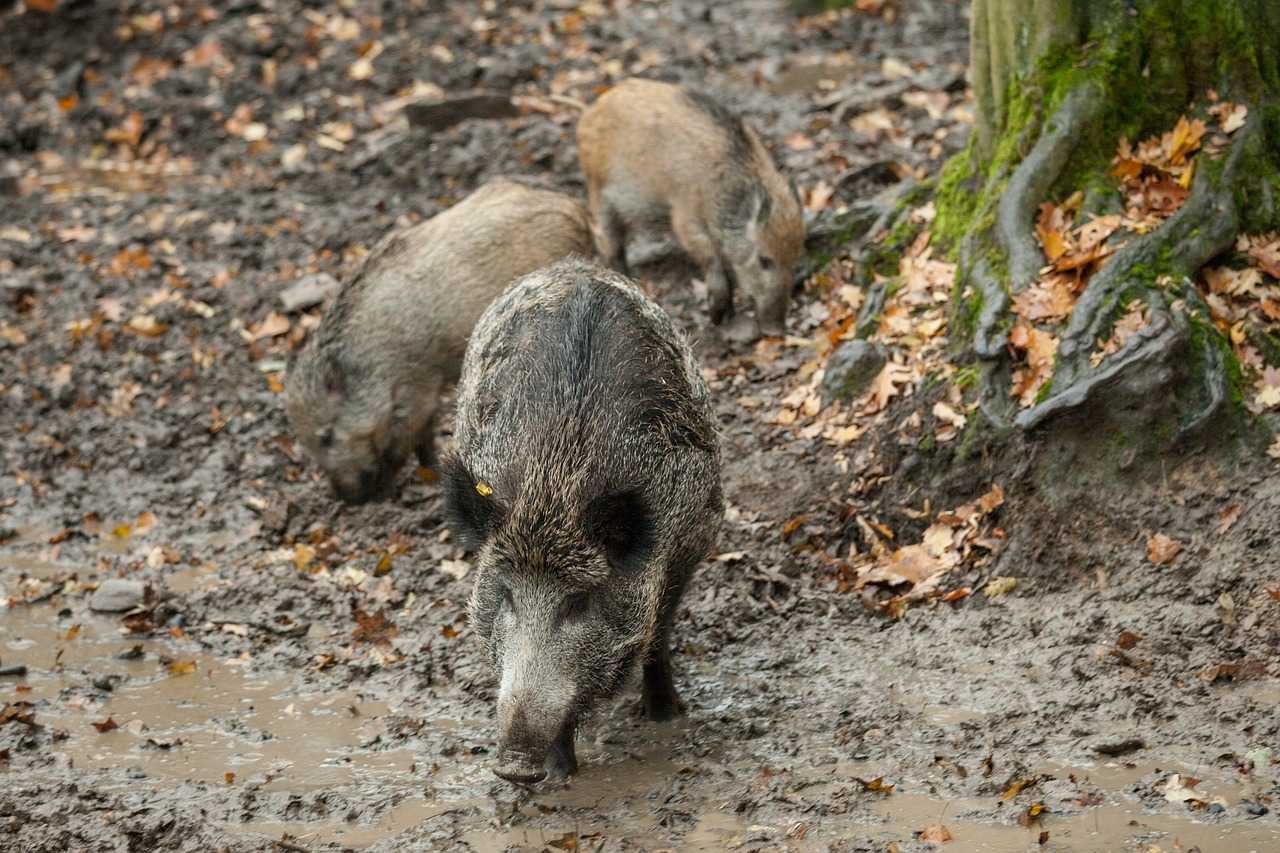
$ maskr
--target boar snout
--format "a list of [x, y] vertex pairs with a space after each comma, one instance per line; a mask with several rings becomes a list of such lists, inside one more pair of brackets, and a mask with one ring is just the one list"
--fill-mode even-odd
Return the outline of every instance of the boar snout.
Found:
[[380, 467], [361, 471], [353, 481], [337, 477], [331, 477], [330, 484], [336, 497], [347, 504], [358, 505], [382, 499], [390, 494], [398, 465], [394, 466], [388, 464]]
[[757, 327], [762, 336], [773, 337], [785, 336], [786, 330], [785, 322], [788, 308], [789, 294], [784, 291], [780, 298], [762, 299], [755, 299], [755, 314]]
[[512, 750], [500, 750], [498, 756], [498, 763], [494, 770], [495, 775], [507, 781], [520, 784], [533, 784], [543, 780], [548, 775], [545, 766], [545, 760], [536, 760], [528, 753], [524, 753]]
[[502, 682], [499, 689], [497, 712], [499, 727], [498, 762], [494, 772], [500, 777], [509, 781], [530, 784], [548, 777], [562, 778], [574, 772], [576, 763], [573, 747], [575, 719], [572, 689], [555, 689], [550, 685], [563, 684], [562, 677], [520, 653], [521, 644], [517, 643], [513, 654], [506, 657]]

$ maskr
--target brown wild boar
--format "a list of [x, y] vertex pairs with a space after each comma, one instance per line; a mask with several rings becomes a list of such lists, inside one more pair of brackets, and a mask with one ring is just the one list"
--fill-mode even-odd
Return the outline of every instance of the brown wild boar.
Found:
[[361, 502], [385, 495], [403, 463], [415, 452], [422, 465], [432, 464], [434, 425], [442, 389], [456, 380], [469, 335], [482, 312], [511, 282], [523, 275], [572, 254], [590, 255], [592, 247], [587, 215], [581, 204], [568, 196], [509, 179], [498, 179], [486, 184], [453, 207], [420, 224], [389, 235], [375, 246], [354, 278], [341, 291], [311, 339], [289, 367], [286, 384], [286, 410], [296, 435], [330, 480], [337, 495], [347, 502]]
[[495, 772], [504, 779], [526, 783], [575, 771], [574, 733], [579, 719], [599, 701], [616, 693], [635, 669], [641, 671], [644, 708], [651, 719], [666, 719], [682, 710], [670, 672], [669, 635], [676, 609], [694, 567], [710, 552], [723, 513], [718, 437], [709, 392], [688, 344], [665, 313], [622, 276], [591, 263], [568, 260], [526, 276], [495, 301], [480, 320], [468, 348], [458, 389], [457, 452], [444, 465], [444, 485], [449, 515], [461, 541], [477, 551], [470, 624], [482, 639], [499, 681], [497, 704], [499, 747]]
[[627, 234], [655, 223], [667, 223], [680, 245], [703, 270], [708, 288], [711, 320], [718, 324], [733, 313], [734, 289], [741, 288], [754, 305], [758, 329], [764, 334], [782, 335], [793, 282], [793, 267], [805, 250], [802, 209], [793, 186], [781, 173], [759, 138], [739, 117], [703, 93], [672, 84], [631, 78], [608, 91], [582, 113], [577, 130], [579, 156], [588, 186], [588, 199], [599, 253], [616, 269], [627, 273]]

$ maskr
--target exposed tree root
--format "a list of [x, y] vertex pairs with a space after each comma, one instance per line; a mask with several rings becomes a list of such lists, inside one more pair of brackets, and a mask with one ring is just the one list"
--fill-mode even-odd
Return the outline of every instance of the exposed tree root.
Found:
[[[1229, 398], [1229, 385], [1220, 347], [1209, 345], [1190, 347], [1196, 322], [1208, 323], [1208, 310], [1190, 280], [1199, 268], [1230, 246], [1239, 230], [1240, 212], [1236, 207], [1236, 191], [1245, 175], [1239, 174], [1244, 152], [1261, 130], [1256, 121], [1236, 135], [1221, 172], [1208, 168], [1201, 169], [1187, 203], [1154, 232], [1129, 243], [1091, 280], [1076, 305], [1061, 343], [1050, 396], [1011, 419], [1016, 428], [1032, 429], [1061, 413], [1079, 408], [1117, 388], [1131, 401], [1148, 394], [1170, 394], [1170, 385], [1183, 379], [1199, 383], [1198, 391], [1183, 390], [1183, 398], [1194, 397], [1193, 411], [1184, 411], [1179, 423], [1179, 438], [1193, 433], [1211, 420]], [[1115, 353], [1094, 367], [1089, 360], [1096, 344], [1106, 337], [1130, 297], [1146, 300], [1151, 321]], [[1008, 202], [1011, 210], [1027, 211], [1028, 218], [1048, 181], [1043, 178], [1020, 182], [1021, 191], [1037, 194]], [[1150, 279], [1155, 271], [1168, 278], [1164, 287]], [[1041, 159], [1041, 164], [1053, 171], [1053, 160]]]
[[1037, 241], [1032, 227], [1038, 208], [1067, 164], [1086, 128], [1095, 121], [1106, 102], [1105, 94], [1096, 85], [1088, 84], [1073, 90], [1056, 112], [1045, 124], [1038, 141], [1012, 174], [997, 209], [996, 234], [1007, 255], [1010, 289], [1015, 295], [1034, 283], [1046, 261]]

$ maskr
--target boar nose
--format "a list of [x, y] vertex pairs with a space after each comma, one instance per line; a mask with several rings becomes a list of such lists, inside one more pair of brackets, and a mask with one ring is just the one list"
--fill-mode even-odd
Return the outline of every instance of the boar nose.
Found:
[[500, 750], [498, 757], [498, 764], [494, 769], [495, 775], [507, 781], [522, 784], [534, 784], [544, 779], [547, 774], [543, 763], [535, 761], [530, 754], [513, 750]]

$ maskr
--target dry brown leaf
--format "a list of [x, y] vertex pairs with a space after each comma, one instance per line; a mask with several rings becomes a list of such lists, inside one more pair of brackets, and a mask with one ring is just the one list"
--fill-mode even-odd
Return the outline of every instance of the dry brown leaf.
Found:
[[1171, 565], [1183, 548], [1183, 544], [1162, 533], [1156, 533], [1148, 538], [1146, 547], [1148, 560], [1155, 565]]
[[1033, 786], [1037, 784], [1039, 778], [1033, 777], [1027, 777], [1012, 782], [1001, 794], [1001, 800], [1006, 801], [1012, 800], [1020, 794], [1025, 788]]
[[888, 362], [871, 384], [871, 394], [874, 404], [873, 412], [883, 410], [889, 401], [899, 393], [899, 386], [910, 380], [910, 371], [906, 366]]
[[1216, 528], [1216, 533], [1220, 536], [1226, 533], [1238, 520], [1242, 510], [1241, 504], [1231, 504], [1219, 512]]
[[1146, 327], [1148, 323], [1147, 308], [1145, 304], [1139, 300], [1134, 300], [1129, 305], [1125, 314], [1114, 324], [1111, 337], [1105, 341], [1099, 341], [1099, 348], [1090, 355], [1090, 363], [1092, 367], [1097, 367], [1103, 360], [1119, 351], [1127, 342], [1134, 333]]
[[1056, 336], [1019, 322], [1010, 333], [1009, 342], [1014, 349], [1025, 354], [1025, 363], [1014, 371], [1011, 395], [1018, 398], [1021, 406], [1026, 407], [1033, 405], [1040, 390], [1051, 376], [1059, 342]]
[[1025, 319], [1031, 321], [1061, 320], [1069, 315], [1074, 307], [1078, 297], [1074, 290], [1074, 277], [1053, 273], [1042, 279], [1013, 297], [1013, 312]]
[[390, 646], [390, 639], [397, 635], [399, 629], [386, 617], [385, 608], [371, 614], [366, 612], [357, 606], [353, 605], [352, 612], [357, 625], [353, 632], [353, 639], [360, 642], [367, 642], [377, 645]]
[[193, 660], [191, 661], [175, 661], [168, 664], [167, 669], [170, 675], [177, 676], [185, 675], [195, 672], [197, 668], [197, 662]]
[[151, 314], [135, 314], [123, 328], [128, 331], [139, 336], [153, 338], [161, 336], [168, 330], [169, 326], [156, 320]]
[[289, 331], [291, 324], [288, 318], [276, 312], [272, 312], [259, 324], [250, 328], [251, 341], [256, 341], [268, 337], [274, 337], [285, 334]]
[[1248, 106], [1241, 104], [1235, 104], [1228, 102], [1221, 102], [1209, 107], [1208, 111], [1219, 123], [1223, 132], [1230, 134], [1243, 127], [1246, 122], [1248, 114]]
[[953, 836], [945, 826], [940, 824], [928, 825], [920, 831], [919, 840], [926, 843], [937, 844], [949, 842], [953, 840]]
[[91, 725], [100, 733], [106, 733], [114, 730], [120, 727], [119, 726], [110, 715], [107, 719], [101, 722], [91, 722]]
[[920, 585], [927, 580], [947, 571], [954, 565], [954, 560], [948, 561], [935, 556], [923, 545], [910, 545], [896, 550], [872, 566], [864, 573], [859, 576], [860, 584], [879, 583], [895, 586], [902, 584]]

